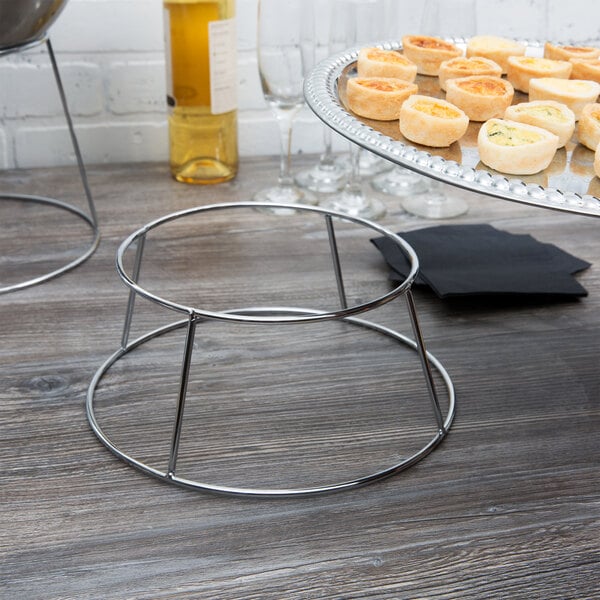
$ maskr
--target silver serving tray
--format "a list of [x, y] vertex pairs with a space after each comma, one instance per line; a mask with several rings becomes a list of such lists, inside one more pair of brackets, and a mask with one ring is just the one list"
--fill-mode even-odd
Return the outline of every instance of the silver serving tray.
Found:
[[[547, 169], [536, 175], [513, 178], [491, 170], [480, 162], [477, 147], [477, 135], [481, 124], [471, 122], [465, 137], [447, 148], [433, 148], [412, 144], [400, 134], [397, 121], [385, 122], [365, 119], [354, 114], [345, 105], [345, 81], [356, 74], [355, 64], [360, 46], [336, 54], [318, 64], [305, 80], [304, 93], [307, 104], [324, 123], [352, 142], [394, 163], [449, 184], [490, 196], [535, 206], [585, 215], [600, 217], [600, 180], [593, 172], [594, 153], [577, 142], [576, 133], [563, 149], [558, 150], [553, 161]], [[419, 93], [440, 97], [444, 97], [436, 77], [418, 76]], [[542, 43], [527, 41], [527, 55], [542, 56]], [[401, 42], [391, 41], [371, 45], [387, 49], [402, 50]], [[527, 95], [515, 91], [514, 103], [527, 101]], [[452, 39], [455, 44], [464, 48], [465, 40]]]

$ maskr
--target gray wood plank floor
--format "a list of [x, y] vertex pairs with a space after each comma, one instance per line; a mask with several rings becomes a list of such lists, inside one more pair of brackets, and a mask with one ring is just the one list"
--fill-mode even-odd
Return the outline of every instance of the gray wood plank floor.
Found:
[[[487, 223], [514, 233], [528, 233], [594, 264], [577, 277], [590, 296], [568, 303], [527, 299], [442, 301], [425, 289], [414, 293], [427, 348], [445, 364], [456, 386], [458, 414], [446, 440], [418, 465], [387, 480], [352, 491], [306, 498], [242, 498], [203, 493], [165, 484], [126, 465], [100, 444], [85, 419], [85, 394], [96, 369], [119, 347], [128, 293], [115, 271], [115, 253], [122, 240], [138, 227], [165, 214], [199, 205], [245, 200], [275, 178], [276, 159], [244, 160], [238, 181], [215, 187], [184, 186], [171, 180], [164, 164], [92, 167], [88, 170], [103, 237], [98, 251], [84, 264], [54, 281], [0, 297], [0, 598], [21, 600], [222, 598], [227, 599], [483, 599], [600, 599], [600, 222], [596, 219], [537, 209], [455, 190], [470, 202], [468, 214], [443, 223]], [[235, 485], [304, 486], [370, 473], [419, 447], [431, 432], [432, 419], [415, 354], [373, 333], [335, 323], [282, 327], [199, 324], [178, 470], [203, 481]], [[220, 216], [168, 226], [148, 244], [141, 280], [159, 294], [212, 309], [270, 304], [336, 308], [336, 291], [322, 226], [248, 211], [241, 220]], [[97, 393], [97, 412], [118, 445], [165, 469], [182, 351], [181, 329], [134, 352], [110, 371]], [[78, 221], [18, 202], [1, 201], [2, 260], [9, 280], [39, 272], [85, 243], [87, 232]], [[362, 231], [341, 227], [339, 241], [351, 303], [390, 289], [387, 267]], [[80, 184], [72, 168], [2, 174], [3, 191], [38, 193], [80, 203]], [[136, 336], [181, 317], [140, 300], [132, 327]], [[404, 214], [396, 199], [384, 198], [390, 213], [380, 222], [396, 232], [438, 224]], [[405, 306], [401, 298], [374, 312], [373, 321], [411, 333]], [[311, 165], [315, 157], [306, 157], [294, 166]]]

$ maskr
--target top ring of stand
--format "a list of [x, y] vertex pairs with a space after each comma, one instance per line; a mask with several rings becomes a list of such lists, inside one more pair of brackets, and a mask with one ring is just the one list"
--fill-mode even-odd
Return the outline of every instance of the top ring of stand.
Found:
[[[446, 436], [455, 415], [455, 393], [452, 381], [440, 362], [426, 350], [418, 321], [411, 288], [418, 271], [418, 260], [414, 251], [402, 238], [373, 222], [313, 206], [243, 202], [198, 207], [169, 214], [145, 225], [123, 241], [117, 252], [117, 270], [120, 277], [130, 289], [130, 293], [121, 346], [97, 371], [88, 389], [86, 409], [89, 422], [95, 434], [106, 447], [127, 463], [166, 482], [193, 489], [233, 495], [274, 496], [300, 496], [351, 489], [385, 478], [408, 468], [429, 454]], [[435, 420], [435, 434], [425, 445], [400, 462], [368, 475], [349, 480], [302, 488], [260, 488], [236, 487], [205, 483], [178, 476], [176, 466], [196, 324], [206, 320], [279, 324], [314, 322], [337, 320], [376, 332], [407, 346], [418, 354]], [[274, 209], [315, 213], [324, 216], [341, 309], [328, 311], [291, 307], [255, 307], [222, 311], [211, 311], [178, 303], [150, 292], [138, 284], [146, 237], [150, 231], [166, 223], [201, 213], [249, 208], [254, 209]], [[167, 470], [162, 470], [147, 464], [120, 449], [102, 428], [97, 420], [94, 407], [95, 393], [101, 380], [115, 363], [124, 356], [150, 340], [179, 328], [187, 328], [176, 413]], [[398, 244], [410, 262], [411, 268], [408, 277], [392, 290], [369, 301], [348, 307], [335, 234], [334, 220], [348, 221], [390, 238]], [[142, 297], [170, 310], [187, 315], [185, 319], [152, 331], [131, 342], [129, 336], [136, 296]], [[383, 305], [400, 296], [405, 296], [415, 339], [411, 339], [391, 329], [355, 316]], [[448, 405], [446, 417], [441, 409], [433, 378], [432, 367], [439, 373], [446, 389]], [[135, 245], [135, 259], [130, 276], [124, 266], [124, 256]]]
[[84, 163], [74, 129], [53, 49], [50, 41], [45, 33], [37, 39], [15, 46], [0, 48], [0, 57], [24, 51], [45, 43], [47, 48], [65, 117], [69, 130], [70, 136], [77, 162], [80, 176], [86, 197], [89, 214], [79, 208], [57, 199], [34, 195], [0, 192], [0, 199], [32, 202], [54, 207], [73, 214], [85, 222], [90, 228], [92, 232], [92, 238], [86, 250], [79, 256], [63, 266], [52, 271], [15, 284], [0, 286], [0, 295], [6, 293], [26, 288], [52, 279], [72, 269], [87, 260], [95, 251], [99, 244], [100, 236], [96, 212], [89, 186]]

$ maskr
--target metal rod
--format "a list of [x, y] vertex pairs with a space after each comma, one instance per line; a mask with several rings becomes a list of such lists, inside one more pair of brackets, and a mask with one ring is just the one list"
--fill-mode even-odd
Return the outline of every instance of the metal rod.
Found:
[[[130, 289], [129, 297], [124, 325], [121, 342], [121, 347], [126, 348], [128, 341], [133, 314], [136, 294], [134, 289]], [[132, 277], [136, 283], [138, 282], [146, 236], [144, 232], [138, 239], [135, 258], [134, 261]]]
[[67, 101], [52, 46], [49, 37], [46, 43], [56, 82], [68, 127], [77, 162], [81, 180], [83, 185], [89, 208], [92, 220], [95, 226], [98, 224], [96, 211], [89, 186], [85, 167], [68, 107]]
[[327, 214], [325, 218], [329, 240], [331, 255], [333, 263], [340, 302], [342, 309], [346, 309], [348, 307], [347, 302], [339, 256], [333, 223], [331, 215]]
[[411, 289], [406, 292], [406, 300], [417, 347], [418, 354], [420, 359], [428, 390], [439, 431], [443, 434], [446, 433], [443, 415], [439, 404], [432, 372], [430, 364], [428, 359], [424, 341], [419, 324], [415, 305]]
[[176, 465], [181, 433], [186, 396], [189, 379], [189, 375], [194, 342], [196, 325], [196, 319], [194, 315], [190, 314], [188, 323], [184, 354], [180, 381], [180, 385], [176, 416], [173, 430], [170, 454], [167, 473], [167, 478], [173, 478], [175, 474]]

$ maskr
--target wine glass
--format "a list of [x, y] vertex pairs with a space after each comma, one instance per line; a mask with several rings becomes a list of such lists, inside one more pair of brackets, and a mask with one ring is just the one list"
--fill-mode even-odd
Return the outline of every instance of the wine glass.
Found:
[[304, 77], [314, 64], [314, 33], [313, 3], [309, 0], [258, 0], [257, 49], [259, 74], [264, 97], [271, 108], [278, 123], [280, 135], [280, 166], [278, 184], [259, 191], [252, 197], [256, 202], [295, 204], [316, 204], [316, 197], [308, 191], [295, 185], [291, 172], [291, 140], [293, 121], [304, 104], [303, 87]]
[[[453, 39], [457, 45], [466, 45], [467, 39], [476, 33], [476, 0], [425, 0], [423, 7], [420, 34]], [[464, 214], [468, 209], [468, 203], [458, 196], [448, 196], [445, 192], [445, 184], [433, 179], [427, 190], [421, 194], [406, 196], [402, 201], [402, 206], [406, 212], [422, 217], [433, 219], [453, 218]]]
[[[383, 26], [386, 22], [385, 9], [387, 5], [384, 0], [334, 0], [334, 13], [335, 17], [332, 22], [332, 38], [335, 37], [343, 47], [347, 48], [354, 45], [361, 44], [375, 43], [382, 34]], [[378, 198], [366, 195], [363, 188], [363, 181], [360, 170], [360, 148], [355, 144], [350, 142], [350, 166], [347, 183], [342, 191], [328, 197], [321, 202], [322, 206], [329, 209], [351, 215], [368, 219], [376, 219], [385, 215], [386, 210], [385, 206]]]
[[[333, 151], [332, 128], [322, 123], [323, 141], [323, 151], [316, 165], [298, 172], [295, 177], [296, 183], [300, 186], [316, 192], [325, 193], [331, 193], [341, 190], [345, 185], [347, 178], [347, 169], [336, 161]], [[336, 23], [340, 16], [335, 14], [336, 0], [321, 0], [319, 4], [319, 13], [323, 18], [315, 21], [315, 58], [316, 62], [345, 49], [344, 44], [340, 44], [336, 31]]]

